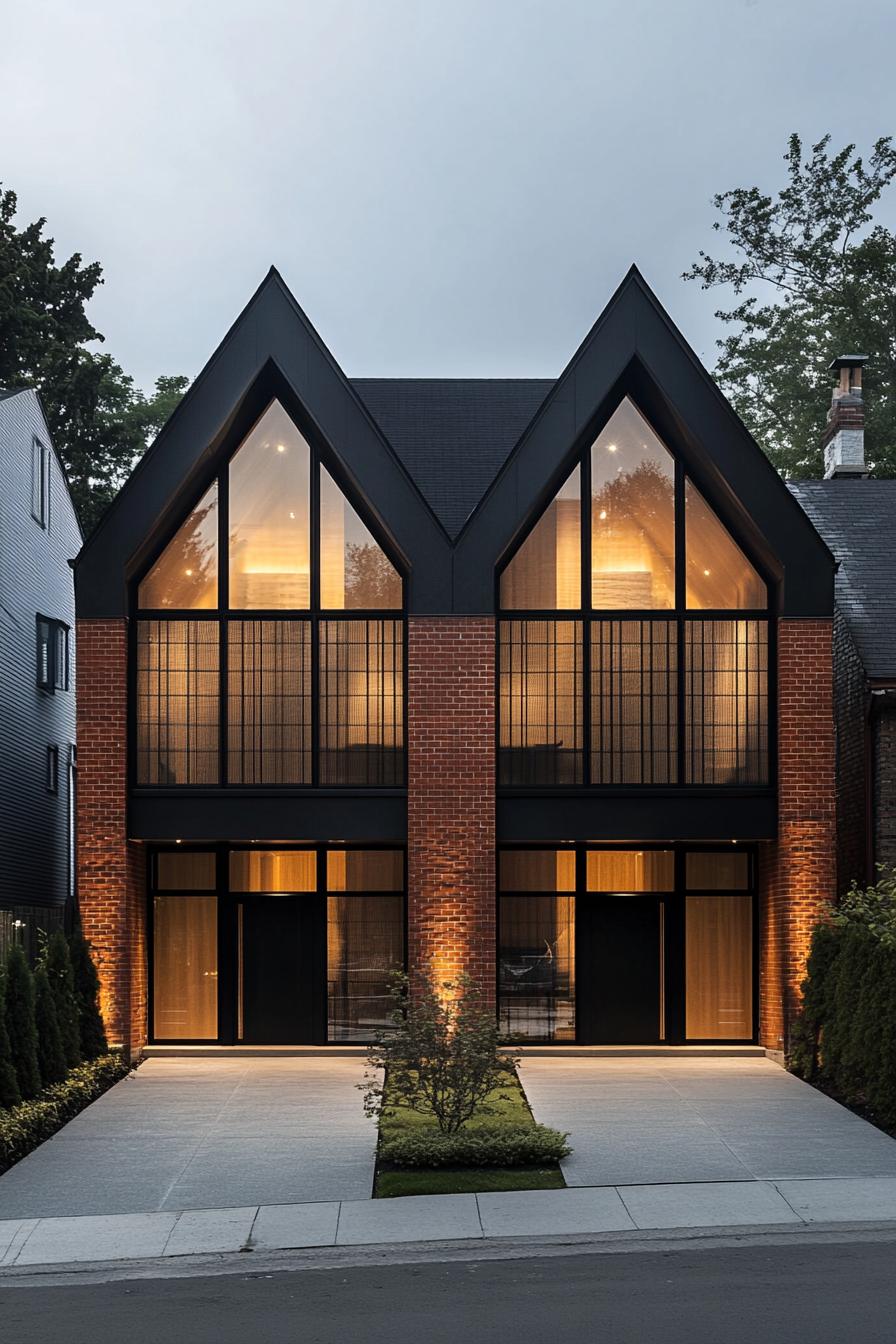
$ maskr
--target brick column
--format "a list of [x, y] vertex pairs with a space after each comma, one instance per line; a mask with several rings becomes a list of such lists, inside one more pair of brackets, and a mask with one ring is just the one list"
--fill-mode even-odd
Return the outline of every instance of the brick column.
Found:
[[833, 706], [832, 621], [784, 619], [778, 625], [778, 785], [779, 839], [760, 848], [760, 1041], [768, 1048], [785, 1050], [799, 999], [811, 932], [824, 907], [835, 896], [836, 868], [834, 723]]
[[78, 898], [84, 931], [93, 946], [101, 983], [101, 1004], [109, 1041], [135, 1052], [146, 1040], [147, 999], [144, 856], [141, 848], [127, 841], [127, 623], [124, 619], [92, 620], [77, 621], [77, 721], [78, 767], [76, 827]]
[[479, 983], [489, 1003], [493, 1005], [496, 973], [495, 916], [495, 626], [492, 617], [415, 617], [408, 621], [408, 914], [410, 971], [430, 967], [440, 983], [464, 970]]

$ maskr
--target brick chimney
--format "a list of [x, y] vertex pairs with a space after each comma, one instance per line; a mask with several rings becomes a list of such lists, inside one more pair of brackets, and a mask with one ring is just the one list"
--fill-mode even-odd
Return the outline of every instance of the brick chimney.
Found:
[[822, 436], [822, 447], [824, 452], [825, 478], [862, 478], [868, 476], [864, 447], [864, 406], [862, 390], [862, 369], [868, 357], [864, 355], [846, 355], [833, 360], [829, 368], [838, 373], [838, 383], [834, 389], [826, 427]]

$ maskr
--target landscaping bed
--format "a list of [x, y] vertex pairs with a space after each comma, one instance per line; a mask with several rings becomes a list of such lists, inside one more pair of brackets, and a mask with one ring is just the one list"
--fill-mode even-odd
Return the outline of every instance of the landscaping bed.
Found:
[[565, 1184], [558, 1160], [568, 1150], [561, 1136], [536, 1124], [515, 1072], [507, 1072], [487, 1099], [488, 1113], [469, 1119], [458, 1134], [440, 1135], [430, 1117], [391, 1101], [387, 1074], [382, 1109], [374, 1197], [382, 1198], [411, 1195], [564, 1188]]
[[122, 1053], [110, 1053], [75, 1067], [64, 1080], [45, 1089], [36, 1097], [8, 1109], [0, 1109], [0, 1175], [52, 1136], [70, 1120], [132, 1070]]

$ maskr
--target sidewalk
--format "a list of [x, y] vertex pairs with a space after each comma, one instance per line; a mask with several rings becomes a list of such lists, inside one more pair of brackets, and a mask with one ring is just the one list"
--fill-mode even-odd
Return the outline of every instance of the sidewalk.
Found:
[[751, 1228], [820, 1223], [896, 1222], [896, 1177], [811, 1179], [568, 1188], [564, 1190], [414, 1197], [396, 1199], [275, 1204], [237, 1208], [0, 1221], [0, 1264], [7, 1275], [22, 1268], [255, 1251], [529, 1237], [534, 1238], [674, 1229]]

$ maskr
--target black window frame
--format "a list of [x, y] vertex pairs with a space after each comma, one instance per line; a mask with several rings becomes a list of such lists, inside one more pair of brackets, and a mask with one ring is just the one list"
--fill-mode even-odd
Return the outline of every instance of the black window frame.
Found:
[[35, 620], [36, 646], [36, 686], [45, 694], [53, 695], [57, 691], [68, 691], [70, 683], [69, 672], [69, 626], [63, 621], [37, 613]]
[[37, 436], [33, 436], [31, 458], [31, 515], [41, 528], [49, 531], [50, 519], [50, 450]]
[[[300, 408], [276, 391], [233, 430], [210, 472], [190, 489], [193, 502], [205, 496], [213, 481], [217, 481], [218, 565], [216, 606], [204, 608], [144, 608], [139, 606], [138, 589], [186, 518], [190, 509], [179, 513], [130, 584], [129, 685], [129, 786], [142, 792], [203, 790], [302, 792], [310, 789], [331, 792], [377, 791], [407, 787], [407, 605], [408, 573], [378, 524], [357, 496], [335, 454], [322, 442]], [[307, 608], [243, 609], [229, 607], [230, 570], [228, 549], [230, 488], [229, 463], [275, 400], [294, 423], [309, 447], [310, 596]], [[137, 774], [137, 647], [139, 622], [144, 621], [213, 621], [219, 625], [218, 777], [216, 784], [141, 784]], [[228, 770], [229, 628], [233, 622], [284, 621], [306, 623], [310, 633], [311, 777], [298, 783], [230, 783]], [[381, 622], [381, 638], [387, 622], [397, 623], [401, 661], [400, 704], [401, 746], [394, 749], [398, 778], [380, 783], [352, 784], [321, 784], [321, 632], [326, 622]], [[324, 467], [397, 572], [401, 582], [401, 606], [393, 608], [326, 608], [321, 606], [320, 467]]]
[[46, 764], [45, 787], [47, 793], [51, 795], [58, 795], [58, 787], [59, 747], [54, 744], [49, 744], [46, 749]]
[[[772, 794], [777, 786], [777, 632], [774, 614], [775, 580], [717, 506], [701, 474], [693, 470], [665, 430], [661, 430], [631, 391], [624, 391], [600, 418], [588, 427], [575, 449], [552, 478], [549, 491], [494, 572], [494, 596], [496, 616], [496, 714], [495, 737], [498, 788], [502, 793], [525, 794], [576, 792], [624, 793], [725, 791]], [[591, 579], [592, 543], [592, 446], [604, 426], [626, 398], [635, 407], [673, 459], [674, 518], [674, 605], [642, 609], [592, 607]], [[595, 782], [592, 755], [592, 633], [603, 623], [623, 621], [658, 622], [673, 624], [678, 657], [674, 693], [676, 711], [675, 780], [667, 783]], [[505, 622], [577, 622], [581, 629], [582, 703], [581, 784], [540, 784], [531, 786], [509, 783], [502, 773], [502, 753], [512, 749], [501, 746], [500, 684], [501, 680], [501, 632]], [[720, 621], [762, 621], [766, 631], [766, 777], [762, 782], [700, 783], [688, 779], [688, 714], [687, 624]], [[575, 608], [538, 609], [504, 608], [501, 603], [501, 577], [525, 543], [532, 530], [576, 467], [580, 469], [580, 605]], [[763, 608], [692, 608], [687, 606], [687, 557], [685, 483], [690, 479], [766, 585], [767, 603]]]

